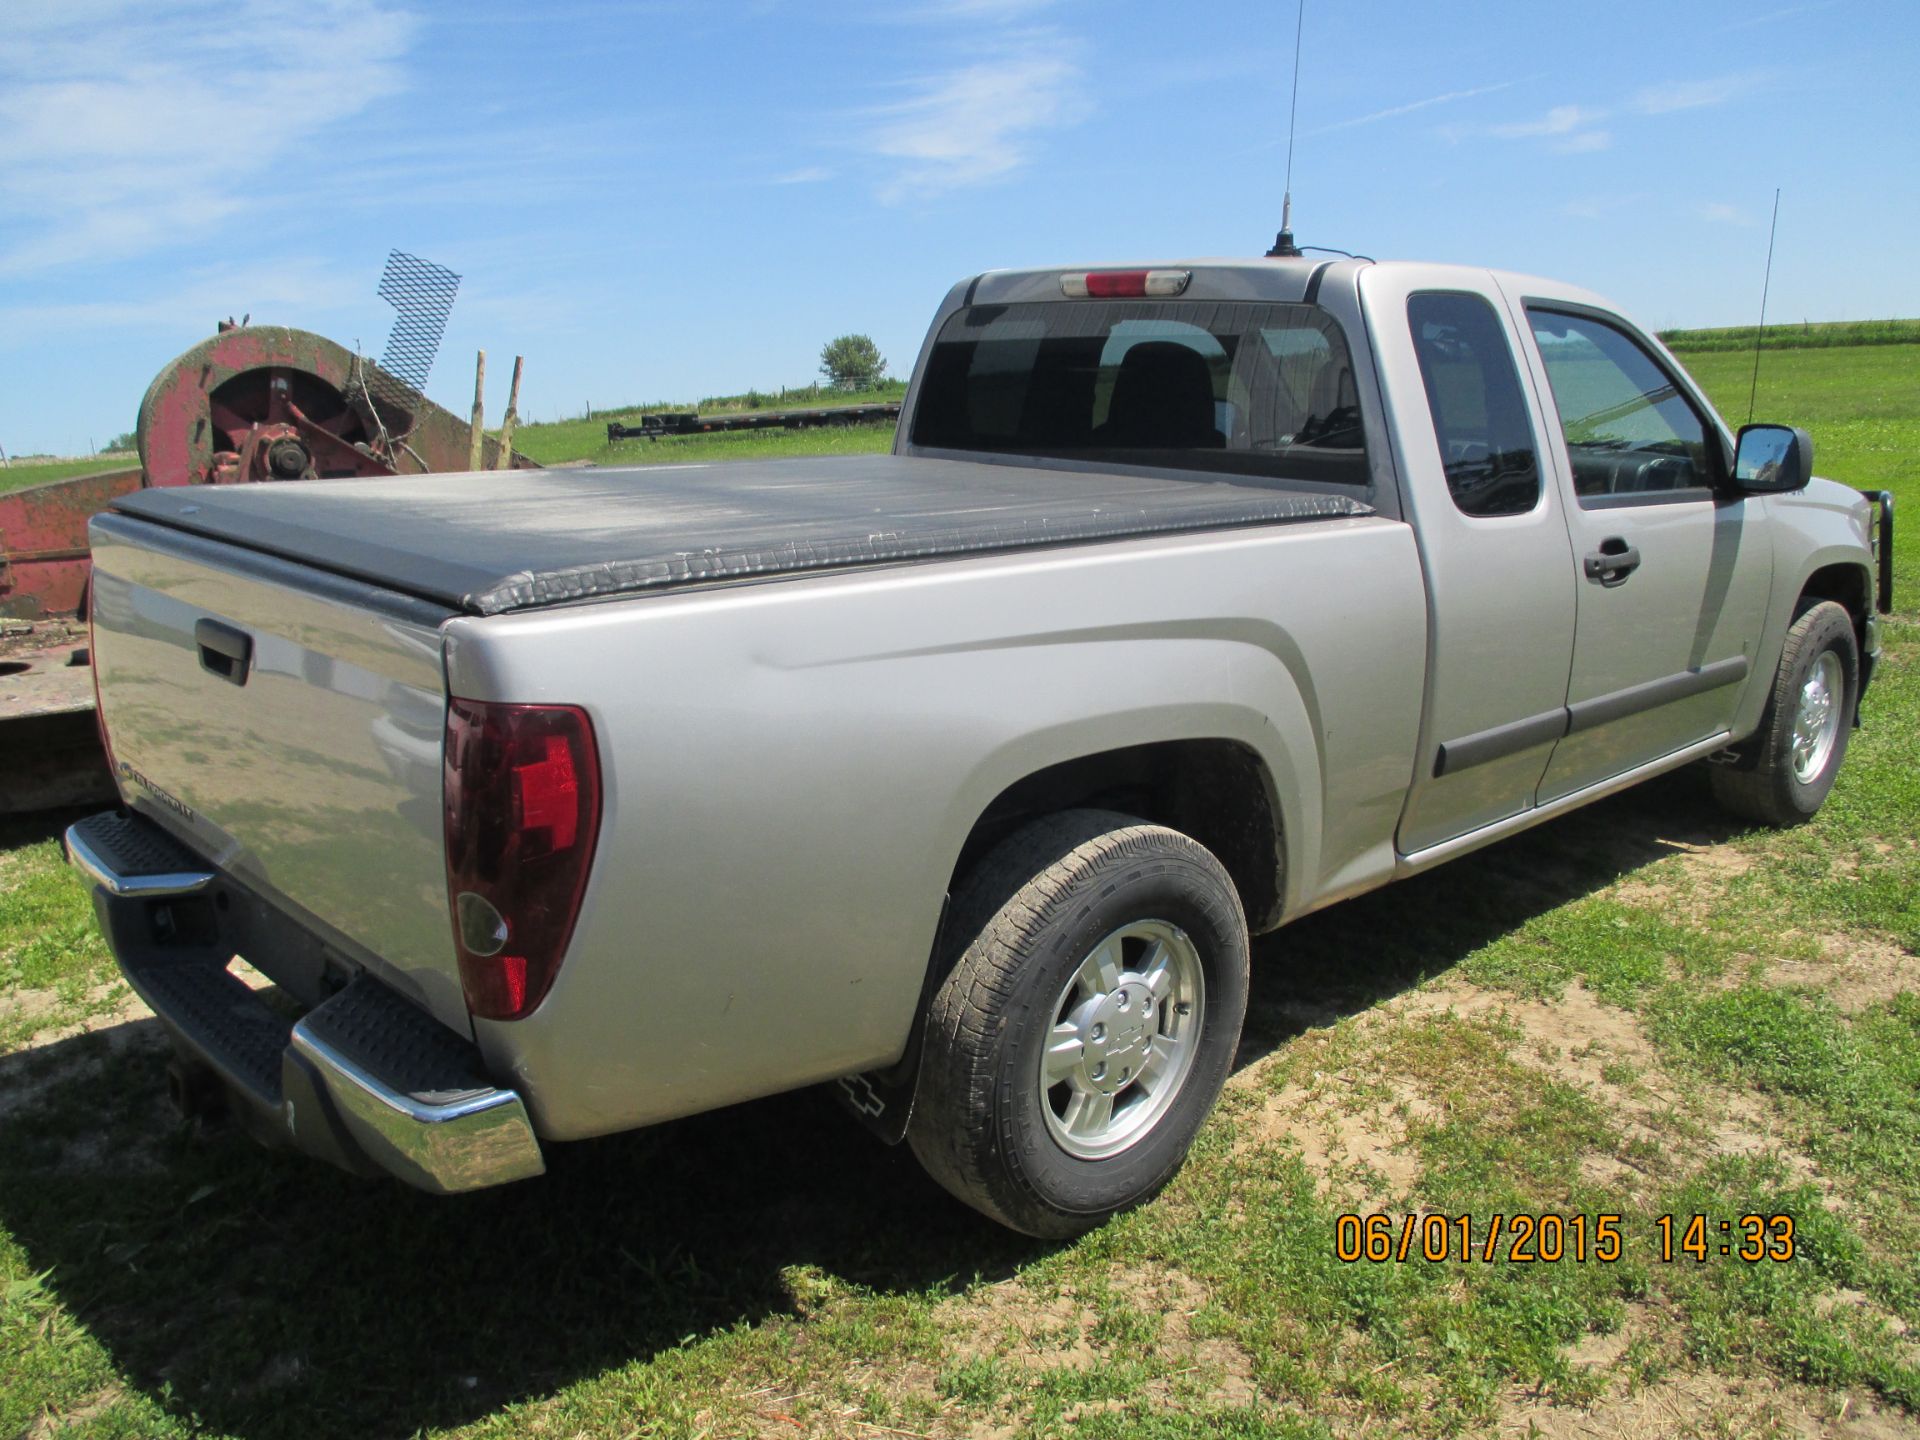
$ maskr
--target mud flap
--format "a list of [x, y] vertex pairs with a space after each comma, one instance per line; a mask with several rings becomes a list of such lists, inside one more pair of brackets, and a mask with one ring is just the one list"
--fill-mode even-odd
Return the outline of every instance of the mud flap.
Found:
[[840, 1078], [828, 1085], [837, 1101], [866, 1128], [889, 1146], [897, 1146], [904, 1139], [913, 1109], [923, 1051], [927, 1013], [935, 989], [943, 981], [950, 966], [941, 962], [946, 952], [946, 925], [951, 902], [951, 894], [943, 897], [934, 950], [925, 975], [916, 1020], [905, 1052], [897, 1062], [883, 1069]]
[[835, 1080], [830, 1087], [837, 1101], [866, 1128], [889, 1146], [897, 1146], [904, 1137], [911, 1116], [918, 1075], [918, 1046], [916, 1042], [911, 1068], [895, 1066], [884, 1072], [868, 1072]]

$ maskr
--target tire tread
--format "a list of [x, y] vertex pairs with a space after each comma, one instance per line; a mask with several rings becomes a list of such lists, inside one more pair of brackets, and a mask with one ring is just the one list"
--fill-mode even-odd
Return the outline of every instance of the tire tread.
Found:
[[[948, 934], [965, 947], [930, 1003], [925, 1056], [907, 1139], [928, 1173], [947, 1190], [1001, 1223], [1030, 1234], [1057, 1238], [1079, 1233], [1103, 1218], [1062, 1210], [1041, 1195], [1019, 1165], [1013, 1107], [1002, 1102], [998, 1045], [1030, 954], [1073, 907], [1091, 908], [1080, 887], [1088, 872], [1107, 872], [1107, 884], [1189, 864], [1203, 869], [1231, 897], [1241, 936], [1245, 934], [1244, 914], [1226, 872], [1211, 853], [1184, 834], [1111, 811], [1073, 810], [1040, 819], [1011, 836], [984, 858], [957, 894]], [[1157, 1190], [1178, 1168], [1183, 1152], [1151, 1186]]]
[[[1848, 689], [1841, 703], [1850, 708], [1858, 689], [1858, 656], [1851, 615], [1837, 602], [1821, 601], [1806, 606], [1789, 630], [1760, 724], [1737, 764], [1709, 766], [1710, 782], [1716, 801], [1733, 816], [1757, 824], [1783, 829], [1809, 820], [1825, 800], [1825, 787], [1811, 810], [1796, 803], [1797, 782], [1791, 771], [1792, 726], [1802, 668], [1831, 643], [1839, 647]], [[1826, 787], [1844, 759], [1849, 723], [1845, 716], [1829, 764]]]

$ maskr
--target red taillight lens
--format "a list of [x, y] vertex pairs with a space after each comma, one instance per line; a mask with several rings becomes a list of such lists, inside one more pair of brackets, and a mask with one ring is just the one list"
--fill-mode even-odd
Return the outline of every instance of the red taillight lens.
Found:
[[1145, 296], [1147, 273], [1143, 271], [1092, 273], [1085, 276], [1086, 291], [1089, 297], [1098, 298]]
[[1062, 293], [1070, 298], [1115, 298], [1174, 297], [1183, 293], [1191, 279], [1191, 271], [1163, 270], [1125, 270], [1066, 274], [1059, 276]]
[[444, 807], [448, 885], [457, 955], [469, 1011], [478, 1018], [512, 1021], [533, 1012], [550, 989], [573, 931], [591, 867], [600, 814], [600, 782], [594, 734], [586, 713], [577, 707], [486, 703], [454, 698], [449, 704], [445, 742]]

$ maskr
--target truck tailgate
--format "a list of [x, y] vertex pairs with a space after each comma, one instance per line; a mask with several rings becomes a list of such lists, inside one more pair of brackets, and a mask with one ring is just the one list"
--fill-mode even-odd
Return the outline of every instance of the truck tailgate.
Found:
[[[115, 774], [126, 805], [162, 824], [235, 881], [291, 914], [349, 962], [369, 969], [462, 1033], [470, 1033], [449, 927], [441, 816], [441, 753], [445, 706], [439, 606], [123, 516], [102, 515], [89, 527], [94, 559], [94, 659]], [[270, 957], [247, 957], [271, 973]]]

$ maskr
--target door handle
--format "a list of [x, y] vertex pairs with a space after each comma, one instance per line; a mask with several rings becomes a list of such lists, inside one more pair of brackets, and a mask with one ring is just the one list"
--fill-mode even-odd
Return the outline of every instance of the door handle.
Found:
[[1601, 542], [1600, 550], [1587, 554], [1584, 561], [1584, 567], [1587, 578], [1609, 588], [1623, 584], [1641, 563], [1640, 551], [1620, 537], [1609, 537]]
[[237, 686], [244, 686], [249, 672], [253, 646], [251, 637], [243, 631], [210, 619], [201, 619], [195, 623], [194, 634], [201, 667], [219, 678]]

